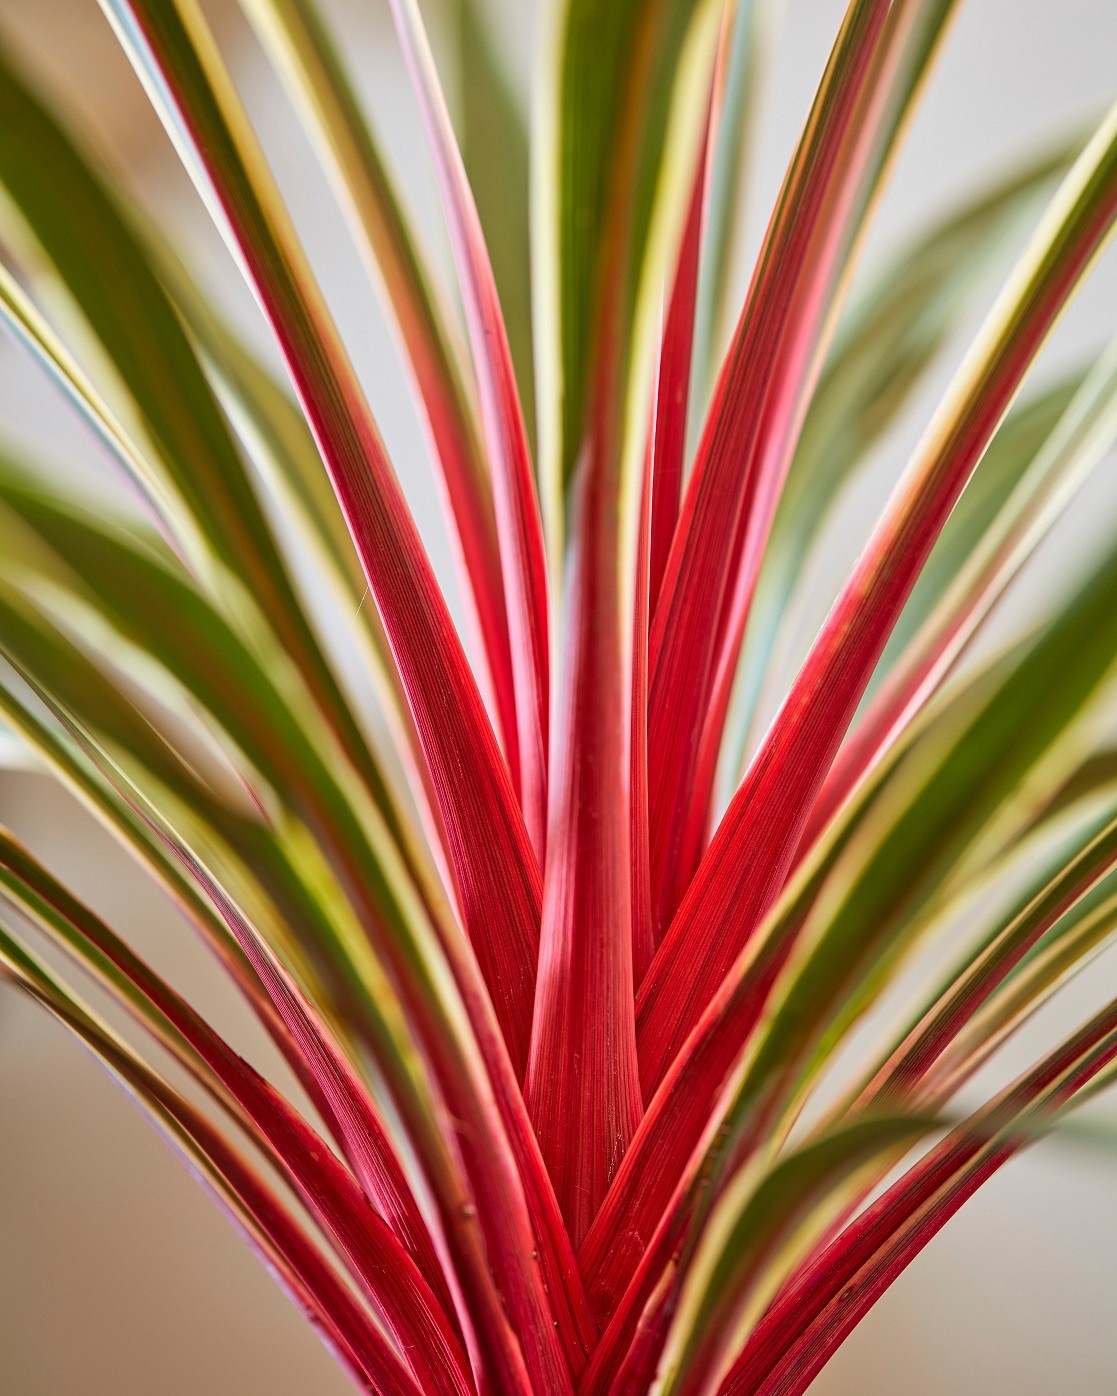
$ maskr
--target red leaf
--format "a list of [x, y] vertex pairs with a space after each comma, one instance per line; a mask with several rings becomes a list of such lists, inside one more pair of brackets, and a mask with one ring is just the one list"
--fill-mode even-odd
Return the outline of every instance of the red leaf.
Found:
[[599, 399], [595, 435], [587, 444], [578, 484], [578, 521], [567, 585], [571, 622], [563, 665], [563, 694], [556, 727], [539, 975], [526, 1101], [575, 1246], [585, 1234], [640, 1118], [640, 1100], [633, 1013], [631, 807], [629, 737], [631, 689], [625, 693], [624, 634], [631, 620], [623, 613], [617, 554], [615, 444]]
[[649, 855], [647, 741], [647, 655], [649, 624], [649, 561], [652, 497], [652, 454], [655, 431], [654, 421], [649, 436], [642, 480], [636, 546], [632, 651], [631, 742], [630, 775], [631, 807], [630, 855], [632, 868], [631, 893], [633, 991], [634, 995], [651, 961], [655, 947], [652, 912]]
[[[478, 984], [466, 1008], [481, 1033], [479, 1045], [494, 1070], [491, 1082], [476, 1058], [476, 1047], [452, 1028], [439, 1004], [414, 993], [408, 1004], [445, 1100], [449, 1120], [431, 1097], [429, 1082], [415, 1061], [412, 1039], [398, 1040], [397, 1005], [364, 1000], [366, 1045], [384, 1076], [437, 1205], [448, 1260], [469, 1300], [458, 1316], [475, 1335], [482, 1367], [497, 1373], [508, 1389], [528, 1396], [531, 1387], [518, 1336], [510, 1326], [505, 1304], [532, 1347], [533, 1359], [559, 1341], [571, 1352], [570, 1364], [576, 1370], [592, 1328], [571, 1250], [490, 1005]], [[67, 714], [37, 687], [36, 693], [65, 726], [134, 815], [146, 825], [208, 897], [261, 982], [305, 1062], [317, 1094], [325, 1094], [329, 1116], [338, 1117], [357, 1159], [377, 1141], [375, 1130], [361, 1140], [362, 1113], [350, 1111], [336, 1084], [351, 1077], [350, 1068], [302, 1010], [299, 992], [256, 931], [196, 856], [169, 830], [160, 826]], [[560, 1391], [569, 1386], [565, 1364], [550, 1369]], [[459, 942], [445, 947], [459, 956], [469, 951]], [[452, 1135], [459, 1147], [451, 1152], [446, 1142]]]
[[758, 1326], [721, 1389], [723, 1396], [798, 1396], [877, 1299], [985, 1180], [1042, 1132], [1047, 1123], [1117, 1056], [1117, 1005], [1111, 1005], [996, 1100], [912, 1167], [787, 1284]]
[[1049, 886], [1028, 902], [991, 940], [981, 955], [959, 977], [898, 1046], [857, 1099], [855, 1109], [879, 1108], [889, 1101], [919, 1093], [936, 1064], [968, 1022], [1048, 930], [1117, 863], [1117, 824], [1104, 828]]
[[[197, 1055], [259, 1133], [285, 1177], [312, 1216], [333, 1239], [405, 1357], [417, 1383], [422, 1389], [466, 1396], [472, 1389], [462, 1345], [446, 1317], [453, 1310], [425, 1228], [400, 1173], [401, 1194], [388, 1200], [397, 1214], [402, 1203], [431, 1276], [430, 1283], [380, 1213], [373, 1210], [357, 1182], [297, 1111], [227, 1045], [196, 1013], [101, 921], [37, 866], [20, 846], [0, 831], [0, 861], [32, 895], [31, 907], [42, 903], [54, 909], [84, 941], [116, 968]], [[361, 1114], [366, 1100], [356, 1082], [346, 1101], [354, 1117]], [[367, 1142], [384, 1150], [384, 1158], [399, 1169], [382, 1136]]]
[[506, 766], [451, 619], [355, 375], [296, 240], [276, 230], [290, 230], [273, 182], [245, 127], [227, 114], [232, 97], [209, 68], [203, 68], [183, 31], [181, 18], [167, 0], [129, 0], [129, 7], [179, 120], [201, 161], [252, 284], [272, 326], [346, 518], [397, 665], [424, 752], [444, 825], [459, 905], [518, 1073], [526, 1066], [538, 939], [541, 888], [537, 864]]
[[814, 805], [799, 846], [801, 857], [839, 808], [881, 760], [904, 728], [952, 673], [990, 612], [1049, 530], [1090, 468], [1109, 449], [1114, 433], [1110, 408], [1117, 379], [1117, 346], [1112, 344], [1080, 387], [1053, 432], [1020, 480], [992, 529], [900, 655], [839, 752]]
[[[573, 506], [560, 705], [555, 722], [539, 974], [526, 1098], [574, 1243], [584, 1235], [638, 1122], [641, 1108], [633, 1015], [633, 833], [639, 838], [639, 767], [639, 658], [630, 647], [645, 604], [632, 577], [637, 529], [635, 476], [645, 449], [644, 424], [653, 350], [648, 311], [661, 297], [669, 250], [681, 237], [700, 142], [698, 94], [708, 102], [706, 63], [712, 61], [712, 11], [697, 15], [692, 0], [618, 11], [611, 19], [609, 73], [597, 60], [594, 5], [580, 4], [565, 11], [559, 46], [569, 64], [556, 89], [594, 92], [611, 83], [617, 96], [583, 125], [568, 98], [554, 122], [560, 151], [544, 190], [555, 200], [560, 242], [568, 247], [553, 269], [559, 310], [549, 328], [579, 340], [577, 358], [586, 370], [573, 423], [565, 421], [577, 390], [569, 381], [559, 434], [544, 432], [560, 476], [574, 468], [566, 495]], [[571, 327], [562, 314], [578, 299], [578, 286], [590, 288], [589, 304]], [[601, 235], [586, 246], [586, 228], [600, 217]], [[690, 48], [686, 83], [680, 81], [680, 51]]]
[[543, 859], [546, 814], [549, 677], [547, 584], [543, 532], [508, 339], [482, 229], [415, 0], [392, 0], [392, 9], [433, 154], [457, 268], [480, 393], [483, 426], [491, 468], [508, 621], [515, 694], [518, 762], [524, 818], [540, 863]]
[[729, 808], [641, 988], [636, 1013], [644, 1094], [653, 1090], [720, 981], [781, 888], [812, 805], [890, 633], [948, 515], [1057, 316], [1110, 231], [1117, 208], [1117, 108], [1076, 165], [921, 444], [907, 476], [874, 533], [825, 624]]
[[709, 120], [698, 158], [698, 164], [663, 331], [656, 391], [651, 477], [652, 491], [648, 601], [649, 617], [654, 615], [678, 518], [683, 479], [699, 267], [706, 196], [710, 126]]
[[585, 1278], [590, 1304], [601, 1321], [609, 1318], [636, 1269], [710, 1120], [723, 1084], [768, 997], [769, 990], [794, 943], [795, 926], [789, 925], [782, 934], [715, 999], [653, 1096], [610, 1189], [579, 1252], [579, 1265]]
[[420, 1396], [420, 1389], [387, 1337], [360, 1307], [297, 1220], [205, 1115], [142, 1061], [127, 1045], [84, 1010], [36, 960], [9, 941], [5, 950], [5, 965], [18, 985], [86, 1043], [105, 1066], [129, 1088], [182, 1154], [192, 1162], [251, 1242], [296, 1299], [302, 1309], [366, 1389], [399, 1392], [403, 1396]]
[[683, 864], [686, 826], [695, 807], [694, 784], [704, 721], [709, 707], [723, 633], [743, 623], [767, 533], [819, 358], [819, 338], [861, 199], [891, 88], [888, 79], [903, 49], [905, 14], [917, 5], [892, 6], [884, 0], [857, 0], [847, 15], [771, 223], [733, 343], [715, 389], [654, 614], [650, 648], [649, 772], [653, 903], [660, 935], [667, 927], [692, 869]]

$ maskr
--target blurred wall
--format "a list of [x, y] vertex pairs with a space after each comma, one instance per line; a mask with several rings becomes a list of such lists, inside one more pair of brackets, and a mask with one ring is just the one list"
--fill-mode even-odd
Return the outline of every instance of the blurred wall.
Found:
[[[14, 1396], [179, 1396], [341, 1392], [347, 1388], [330, 1359], [208, 1198], [146, 1122], [89, 1058], [29, 1004], [0, 988], [0, 1392]], [[873, 1313], [817, 1385], [818, 1392], [1044, 1396], [1117, 1391], [1117, 1355], [1109, 1299], [1117, 1273], [1117, 1174], [1111, 1157], [1048, 1144], [1000, 1176], [938, 1239]], [[866, 251], [868, 264], [900, 234], [1047, 131], [1074, 128], [1117, 96], [1117, 7], [1109, 0], [966, 0]], [[381, 317], [289, 113], [228, 3], [206, 3], [228, 49], [360, 369], [443, 579], [453, 588], [430, 473]], [[252, 309], [206, 226], [92, 0], [0, 0], [0, 27], [19, 40], [192, 247], [255, 334]], [[0, 819], [12, 826], [189, 991], [261, 1066], [273, 1063], [224, 983], [163, 902], [67, 798], [36, 775], [0, 773]], [[757, 159], [749, 248], [754, 247], [843, 8], [839, 0], [787, 0], [785, 34], [775, 60]], [[322, 0], [346, 32], [348, 50], [424, 222], [438, 239], [437, 212], [418, 129], [381, 2]], [[0, 424], [24, 440], [48, 440], [55, 460], [82, 453], [86, 444], [34, 372], [5, 345], [0, 347]], [[1071, 515], [1010, 607], [1023, 608], [1081, 563], [1082, 555], [1117, 528], [1117, 496], [1111, 467]], [[831, 586], [850, 560], [919, 428], [919, 413], [902, 426], [836, 524], [819, 580]], [[1111, 256], [1059, 332], [1045, 363], [1071, 362], [1117, 329], [1117, 281]], [[533, 5], [506, 0], [505, 28], [520, 66], [527, 65]], [[1113, 990], [1112, 959], [1098, 991]]]

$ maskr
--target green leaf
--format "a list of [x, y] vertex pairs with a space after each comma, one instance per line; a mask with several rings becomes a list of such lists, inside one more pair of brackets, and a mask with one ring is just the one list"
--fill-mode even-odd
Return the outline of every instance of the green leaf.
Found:
[[996, 990], [985, 1005], [973, 1013], [939, 1063], [932, 1078], [935, 1093], [945, 1097], [958, 1091], [1034, 1014], [1112, 943], [1117, 923], [1117, 874], [1110, 873], [1063, 915]]
[[[600, 334], [602, 278], [611, 273], [620, 283], [605, 287], [625, 337], [614, 350], [623, 366], [638, 293], [677, 73], [694, 84], [703, 68], [708, 74], [718, 7], [700, 0], [658, 0], [651, 6], [628, 0], [602, 8], [591, 0], [563, 0], [554, 14], [545, 119], [537, 125], [533, 222], [536, 239], [536, 356], [540, 369], [540, 468], [545, 510], [561, 509], [588, 426], [592, 364]], [[680, 186], [669, 247], [680, 237], [690, 170], [673, 171]], [[639, 142], [632, 158], [617, 158], [622, 141]], [[679, 157], [694, 160], [696, 142]], [[615, 244], [624, 238], [623, 255]]]
[[481, 646], [487, 662], [506, 746], [515, 731], [510, 646], [488, 461], [481, 440], [476, 395], [453, 318], [437, 288], [434, 270], [399, 196], [378, 143], [329, 32], [312, 0], [242, 0], [242, 5], [287, 86], [333, 182], [340, 203], [394, 321], [429, 430], [462, 565], [465, 601], [473, 606]]
[[[903, 626], [907, 605], [896, 626], [906, 639], [885, 671], [885, 678], [834, 763], [810, 816], [803, 842], [809, 842], [913, 714], [952, 671], [998, 600], [1117, 438], [1117, 343], [1113, 344], [1080, 383], [1044, 439], [1034, 443], [1048, 416], [1058, 409], [1064, 390], [1057, 387], [1035, 404], [1008, 418], [982, 459], [945, 526], [908, 602], [914, 608], [910, 629]], [[888, 666], [887, 647], [881, 659]]]
[[[465, 1396], [464, 1356], [448, 1325], [449, 1297], [441, 1282], [430, 1241], [395, 1159], [389, 1154], [378, 1161], [369, 1198], [298, 1112], [230, 1049], [223, 1039], [172, 989], [121, 941], [107, 924], [74, 897], [13, 838], [0, 827], [0, 888], [42, 929], [59, 942], [177, 1058], [280, 1173], [330, 1241], [399, 1346], [421, 1389]], [[366, 1094], [353, 1075], [338, 1080], [323, 1072], [321, 1096], [334, 1086], [341, 1109], [374, 1131], [367, 1145], [387, 1150], [386, 1138]], [[403, 1243], [421, 1244], [420, 1255], [438, 1284], [437, 1294], [426, 1281]], [[369, 1199], [394, 1219], [404, 1217], [403, 1237], [396, 1236], [380, 1211], [370, 1212]]]
[[[231, 80], [195, 0], [103, 0], [167, 127], [178, 136], [187, 131], [186, 163], [269, 317], [354, 538], [413, 713], [439, 804], [459, 907], [515, 1067], [526, 1059], [538, 934], [539, 874], [512, 783], [475, 682], [368, 405]], [[544, 1313], [549, 1304], [534, 1273], [520, 1290], [542, 1353], [554, 1350], [556, 1338]], [[459, 973], [472, 979], [475, 972], [470, 956], [458, 960]], [[362, 876], [357, 862], [350, 873], [358, 884]]]
[[874, 680], [879, 681], [913, 638], [962, 568], [989, 533], [1019, 481], [1038, 456], [1081, 387], [1085, 376], [1078, 372], [1014, 405], [995, 435], [934, 548], [880, 660]]
[[682, 1290], [678, 1311], [666, 1339], [657, 1374], [657, 1392], [681, 1396], [716, 1390], [741, 1344], [782, 1281], [815, 1246], [845, 1199], [834, 1194], [858, 1169], [915, 1142], [935, 1125], [930, 1118], [900, 1114], [856, 1120], [810, 1142], [767, 1169], [746, 1168], [727, 1186], [704, 1231]]
[[911, 752], [824, 883], [781, 985], [775, 995], [730, 1113], [740, 1121], [746, 1102], [783, 1115], [855, 1020], [875, 998], [920, 926], [920, 918], [961, 860], [973, 857], [974, 840], [1070, 728], [1111, 673], [1117, 654], [1117, 557], [1107, 558], [1077, 595], [1053, 617], [1000, 677], [985, 702], [962, 724], [940, 734], [938, 754]]
[[303, 1226], [205, 1116], [143, 1062], [131, 1048], [73, 996], [54, 973], [0, 929], [0, 962], [18, 985], [82, 1040], [123, 1084], [226, 1203], [272, 1270], [280, 1276], [363, 1386], [420, 1396], [420, 1390], [392, 1345], [323, 1258]]
[[702, 244], [694, 336], [696, 350], [692, 363], [687, 456], [693, 456], [708, 401], [712, 378], [722, 359], [737, 307], [728, 300], [733, 259], [744, 226], [748, 169], [759, 101], [759, 90], [782, 0], [729, 0], [725, 7], [716, 81], [720, 94], [713, 103], [717, 116]]
[[883, 1101], [927, 1098], [926, 1080], [963, 1027], [1045, 935], [1059, 924], [1061, 916], [1101, 883], [1117, 861], [1117, 799], [1111, 798], [1101, 812], [1095, 834], [1077, 839], [1078, 845], [1050, 875], [1029, 888], [1010, 913], [990, 929], [911, 1023], [858, 1098], [859, 1106], [879, 1110]]
[[871, 279], [844, 314], [812, 400], [776, 513], [749, 620], [728, 751], [733, 776], [740, 770], [744, 746], [776, 654], [781, 624], [793, 618], [797, 583], [837, 499], [865, 465], [871, 449], [908, 404], [974, 304], [987, 275], [1010, 247], [1014, 235], [1025, 228], [1060, 173], [1068, 167], [1074, 152], [1062, 149], [1029, 162], [991, 191], [984, 189], [914, 240]]
[[90, 380], [46, 319], [6, 266], [0, 265], [0, 316], [16, 339], [46, 371], [107, 449], [128, 482], [134, 487], [170, 546], [203, 571], [210, 565], [208, 545], [196, 526], [183, 499], [139, 447], [106, 399]]
[[517, 734], [517, 745], [509, 757], [531, 843], [542, 867], [545, 856], [550, 679], [548, 594], [543, 530], [509, 346], [489, 255], [421, 16], [416, 0], [392, 0], [392, 13], [426, 131], [450, 237], [478, 388], [485, 445], [489, 457], [512, 657]]
[[529, 139], [523, 111], [507, 70], [506, 56], [482, 0], [446, 0], [456, 44], [458, 85], [455, 122], [463, 158], [491, 259], [515, 369], [517, 386], [529, 441], [536, 441], [535, 389], [531, 289]]
[[[220, 604], [235, 618], [244, 609], [263, 615], [301, 672], [316, 702], [379, 805], [393, 818], [386, 785], [306, 617], [223, 414], [183, 326], [114, 190], [0, 51], [0, 180], [23, 225], [14, 231], [29, 236], [56, 273], [112, 367], [115, 386], [125, 394], [172, 492], [185, 503], [196, 532], [218, 566]], [[70, 386], [124, 460], [135, 453], [79, 379]], [[203, 566], [203, 580], [211, 581], [213, 569]]]
[[[326, 986], [337, 974], [329, 952], [337, 939], [337, 925], [349, 922], [349, 939], [361, 937], [341, 889], [311, 853], [313, 843], [296, 817], [275, 806], [266, 820], [238, 787], [230, 771], [214, 786], [212, 763], [208, 779], [197, 770], [198, 751], [175, 743], [181, 734], [168, 729], [166, 708], [145, 707], [146, 694], [137, 686], [125, 693], [108, 656], [83, 636], [92, 653], [32, 608], [26, 599], [0, 582], [0, 649], [15, 669], [89, 732], [153, 806], [162, 810], [179, 830], [189, 830], [191, 844], [222, 870], [223, 880], [254, 908], [253, 919], [286, 962], [336, 1015], [339, 1004]], [[119, 649], [117, 633], [112, 631], [104, 650]], [[156, 858], [152, 867], [157, 876], [166, 876], [162, 858]]]
[[[300, 535], [333, 592], [339, 608], [353, 615], [346, 638], [357, 641], [394, 739], [394, 754], [410, 756], [410, 772], [417, 792], [427, 774], [399, 678], [375, 605], [366, 605], [368, 588], [361, 565], [306, 420], [288, 391], [220, 316], [175, 252], [152, 226], [147, 231], [160, 273], [217, 386], [223, 404], [260, 475], [283, 509], [284, 516], [302, 527]], [[390, 764], [380, 753], [374, 733], [369, 736], [382, 769]], [[438, 833], [428, 818], [434, 843]]]

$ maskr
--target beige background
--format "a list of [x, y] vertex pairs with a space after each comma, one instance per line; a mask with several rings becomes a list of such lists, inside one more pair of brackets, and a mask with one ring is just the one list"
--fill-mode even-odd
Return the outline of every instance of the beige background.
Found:
[[[177, 1396], [344, 1392], [346, 1388], [330, 1359], [207, 1197], [148, 1124], [84, 1053], [13, 993], [0, 988], [0, 1392], [5, 1396]], [[1117, 1349], [1110, 1301], [1117, 1276], [1117, 1158], [1064, 1145], [1048, 1144], [1000, 1176], [925, 1253], [856, 1334], [815, 1389], [828, 1393], [1087, 1394], [1117, 1391]], [[866, 254], [871, 263], [899, 234], [1041, 133], [1087, 120], [1117, 94], [1117, 7], [1109, 0], [966, 0]], [[379, 314], [291, 117], [226, 2], [205, 7], [217, 21], [351, 347], [441, 574], [452, 585], [428, 469]], [[0, 0], [0, 25], [32, 50], [91, 130], [102, 132], [138, 186], [198, 250], [215, 282], [251, 322], [251, 307], [215, 245], [97, 11], [95, 0]], [[98, 832], [38, 776], [0, 774], [0, 818], [17, 829], [211, 1012], [262, 1065], [269, 1059], [218, 976], [159, 900]], [[758, 157], [754, 226], [770, 203], [843, 7], [837, 0], [788, 0]], [[322, 0], [344, 29], [360, 79], [425, 222], [438, 237], [436, 207], [389, 27], [379, 0]], [[0, 424], [7, 435], [48, 443], [59, 463], [90, 454], [37, 374], [0, 344]], [[1034, 576], [1007, 608], [1018, 616], [1117, 528], [1112, 462], [1046, 549]], [[880, 454], [878, 466], [834, 528], [819, 580], [833, 581], [851, 556], [919, 426], [915, 412]], [[1117, 329], [1117, 275], [1111, 255], [1059, 331], [1040, 371], [1074, 359]], [[507, 0], [505, 31], [517, 62], [526, 70], [534, 6]], [[1083, 1011], [1116, 982], [1111, 956], [1063, 1012]]]

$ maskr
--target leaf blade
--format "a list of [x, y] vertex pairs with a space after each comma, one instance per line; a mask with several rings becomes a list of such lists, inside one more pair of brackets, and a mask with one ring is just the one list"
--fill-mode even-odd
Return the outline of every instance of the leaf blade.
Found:
[[550, 678], [547, 582], [544, 541], [525, 428], [504, 320], [481, 224], [415, 0], [392, 0], [392, 10], [433, 154], [464, 301], [474, 369], [479, 387], [482, 421], [491, 470], [512, 657], [522, 802], [525, 820], [541, 866], [545, 855]]
[[633, 631], [636, 609], [640, 470], [644, 461], [659, 301], [685, 217], [708, 98], [716, 15], [712, 6], [683, 0], [611, 8], [572, 0], [558, 8], [557, 75], [548, 98], [552, 147], [542, 155], [548, 221], [562, 254], [546, 271], [554, 314], [536, 319], [549, 338], [538, 359], [567, 376], [542, 425], [542, 477], [578, 518], [567, 561], [565, 637], [551, 764], [555, 774], [550, 810], [539, 981], [527, 1086], [528, 1105], [575, 1242], [584, 1234], [639, 1118], [640, 1105], [633, 1023], [633, 895], [632, 833], [640, 835], [631, 761], [639, 743]]
[[[65, 942], [68, 949], [118, 995], [127, 991], [146, 1027], [176, 1036], [186, 1050], [179, 1053], [192, 1069], [221, 1087], [225, 1101], [253, 1125], [254, 1137], [295, 1190], [305, 1208], [330, 1237], [386, 1323], [418, 1387], [466, 1396], [471, 1387], [464, 1375], [464, 1355], [438, 1301], [412, 1259], [378, 1212], [371, 1211], [351, 1175], [338, 1164], [332, 1152], [288, 1103], [249, 1068], [190, 1006], [123, 944], [108, 926], [67, 892], [7, 832], [0, 827], [0, 884], [43, 928]], [[425, 1231], [411, 1201], [411, 1221]], [[349, 1107], [359, 1111], [360, 1100], [352, 1100]]]
[[[654, 1086], [698, 1014], [698, 1003], [722, 978], [732, 949], [745, 942], [756, 922], [752, 908], [772, 905], [817, 792], [891, 628], [943, 523], [1057, 316], [1111, 230], [1117, 207], [1117, 112], [1106, 119], [1068, 177], [1004, 291], [918, 449], [903, 484], [867, 546], [728, 811], [642, 987], [637, 1016], [644, 1080]], [[683, 1013], [680, 974], [685, 964], [690, 1001]], [[694, 974], [697, 954], [707, 968]]]
[[[1117, 345], [1102, 356], [996, 514], [983, 520], [978, 503], [975, 520], [967, 520], [962, 501], [938, 542], [953, 546], [957, 574], [948, 587], [943, 581], [937, 604], [930, 605], [936, 578], [926, 576], [928, 597], [925, 601], [917, 585], [912, 599], [928, 608], [922, 626], [918, 625], [918, 609], [912, 623], [915, 628], [828, 777], [803, 837], [809, 839], [878, 757], [913, 711], [930, 696], [952, 670], [989, 613], [1094, 467], [1103, 459], [1117, 437]], [[951, 552], [947, 550], [941, 564], [949, 577]], [[980, 466], [973, 482], [983, 481]], [[982, 465], [992, 466], [988, 452]]]
[[[235, 95], [195, 4], [179, 0], [103, 0], [142, 78], [145, 74], [168, 129], [186, 139], [188, 161], [201, 189], [218, 202], [219, 218], [270, 318], [347, 520], [407, 693], [444, 819], [464, 925], [476, 949], [515, 1066], [522, 1072], [527, 1053], [539, 918], [539, 874], [508, 773], [445, 605], [371, 416]], [[552, 1347], [539, 1321], [541, 1352]], [[529, 1286], [537, 1307], [545, 1308], [539, 1289]]]
[[735, 779], [743, 762], [745, 738], [755, 717], [765, 671], [773, 659], [781, 612], [794, 601], [796, 574], [806, 563], [830, 509], [874, 443], [903, 408], [967, 310], [986, 270], [1010, 235], [1078, 152], [1059, 149], [1024, 164], [991, 190], [981, 190], [894, 257], [855, 300], [841, 322], [810, 405], [777, 510], [753, 600], [741, 662], [739, 732], [732, 773]]
[[370, 1391], [393, 1390], [419, 1396], [419, 1388], [391, 1345], [363, 1312], [289, 1211], [204, 1116], [148, 1068], [139, 1057], [66, 991], [54, 974], [0, 930], [0, 957], [17, 984], [90, 1047], [114, 1076], [121, 1080], [214, 1186], [261, 1253], [350, 1368]]
[[517, 789], [519, 784], [512, 660], [489, 468], [481, 444], [473, 386], [464, 371], [453, 323], [438, 293], [429, 259], [408, 219], [376, 139], [328, 31], [312, 0], [244, 0], [243, 7], [318, 143], [339, 200], [393, 316], [428, 427], [458, 549], [466, 597], [472, 600], [480, 644], [488, 665], [502, 737]]
[[[895, 5], [856, 0], [850, 5], [777, 203], [732, 346], [721, 371], [692, 470], [657, 609], [650, 645], [649, 777], [653, 894], [658, 934], [662, 936], [688, 884], [704, 834], [705, 800], [695, 798], [703, 729], [712, 724], [719, 738], [729, 686], [716, 682], [719, 670], [731, 672], [772, 515], [835, 303], [842, 289], [842, 274], [895, 134], [898, 114], [919, 84], [909, 81], [912, 64], [919, 71], [941, 28], [951, 0]], [[707, 760], [704, 781], [712, 780], [712, 762]]]

